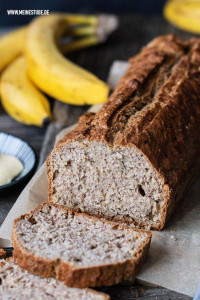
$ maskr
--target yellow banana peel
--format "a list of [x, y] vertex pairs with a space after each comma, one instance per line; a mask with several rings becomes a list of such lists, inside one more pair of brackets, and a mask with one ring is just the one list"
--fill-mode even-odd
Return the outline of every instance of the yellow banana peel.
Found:
[[[27, 25], [16, 30], [11, 31], [11, 32], [0, 37], [0, 52], [1, 56], [0, 65], [0, 72], [15, 58], [23, 53], [25, 39], [27, 27]], [[65, 33], [73, 36], [92, 35], [96, 35], [98, 30], [99, 20], [101, 20], [101, 16], [93, 15], [66, 14], [61, 13], [56, 15], [64, 16], [69, 26], [71, 26], [70, 30]]]
[[25, 27], [13, 31], [1, 37], [0, 38], [0, 57], [1, 55], [0, 64], [0, 72], [14, 59], [22, 53], [22, 50], [24, 45], [26, 30], [26, 28]]
[[62, 55], [58, 48], [58, 44], [54, 41], [58, 41], [61, 35], [66, 30], [67, 22], [67, 16], [63, 16], [54, 14], [56, 15], [45, 16], [39, 17], [32, 22], [28, 28], [25, 51], [26, 58], [27, 60], [28, 74], [33, 82], [43, 91], [49, 95], [61, 101], [75, 105], [94, 104], [103, 102], [107, 100], [108, 90], [108, 86], [94, 75], [78, 66], [70, 61]]
[[[0, 89], [2, 104], [5, 109], [14, 119], [25, 124], [32, 125], [41, 126], [48, 122], [51, 117], [50, 106], [48, 100], [37, 88], [37, 86], [50, 95], [55, 97], [67, 103], [71, 103], [77, 105], [98, 103], [107, 100], [108, 86], [92, 74], [77, 66], [62, 56], [61, 52], [66, 53], [90, 46], [94, 45], [106, 39], [107, 35], [117, 27], [118, 23], [117, 19], [113, 16], [101, 15], [100, 16], [67, 14], [55, 14], [48, 17], [48, 21], [36, 22], [36, 25], [31, 25], [30, 30], [25, 27], [13, 31], [0, 38], [0, 52], [1, 56], [0, 67], [0, 72], [4, 70], [1, 77], [0, 85]], [[74, 39], [66, 44], [61, 44], [61, 36], [66, 35]], [[28, 62], [30, 76], [36, 85], [27, 76], [27, 60]], [[29, 41], [25, 44], [25, 38], [28, 32]], [[20, 55], [24, 52], [26, 53], [26, 58]], [[36, 54], [32, 56], [31, 52], [36, 50]], [[30, 40], [34, 35], [33, 42]]]
[[10, 115], [16, 120], [20, 122], [25, 124], [30, 125], [42, 126], [49, 121], [51, 117], [50, 106], [49, 102], [45, 96], [41, 93], [38, 90], [30, 81], [26, 75], [26, 62], [24, 57], [20, 56], [20, 57], [14, 60], [5, 70], [2, 74], [0, 84], [0, 88], [2, 105], [9, 115]]
[[174, 25], [179, 28], [190, 32], [199, 34], [200, 32], [200, 1], [198, 0], [172, 0], [167, 2], [164, 8], [164, 15], [166, 19]]

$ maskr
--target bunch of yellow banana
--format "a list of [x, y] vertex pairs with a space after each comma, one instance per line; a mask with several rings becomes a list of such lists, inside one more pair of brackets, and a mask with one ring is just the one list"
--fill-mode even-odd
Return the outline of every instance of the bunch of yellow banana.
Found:
[[200, 1], [198, 0], [171, 0], [166, 3], [166, 4], [164, 8], [164, 15], [167, 20], [179, 28], [190, 32], [199, 34], [200, 32]]
[[[1, 56], [0, 71], [1, 72], [0, 87], [1, 102], [6, 111], [16, 120], [25, 124], [41, 126], [51, 118], [51, 114], [49, 101], [41, 91], [63, 102], [78, 105], [91, 104], [100, 103], [106, 101], [108, 93], [108, 86], [94, 75], [78, 66], [67, 59], [63, 54], [96, 44], [105, 40], [108, 34], [114, 30], [117, 26], [117, 19], [113, 16], [91, 16], [67, 14], [51, 14], [53, 15], [39, 17], [35, 18], [28, 27], [17, 30], [1, 38], [0, 39], [0, 52]], [[70, 38], [70, 42], [62, 44], [63, 38]]]

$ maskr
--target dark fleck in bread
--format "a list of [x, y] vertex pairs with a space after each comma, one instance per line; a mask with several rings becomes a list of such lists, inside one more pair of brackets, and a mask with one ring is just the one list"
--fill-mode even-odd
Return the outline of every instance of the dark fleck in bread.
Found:
[[83, 214], [75, 213], [53, 204], [45, 203], [37, 208], [32, 212], [15, 220], [13, 231], [13, 242], [14, 252], [13, 256], [17, 259], [18, 264], [32, 273], [44, 277], [56, 277], [57, 279], [65, 281], [66, 285], [80, 288], [96, 286], [112, 285], [124, 280], [131, 278], [137, 274], [145, 258], [149, 248], [151, 237], [151, 233], [140, 231], [114, 223], [97, 219]]
[[49, 188], [49, 201], [65, 206], [73, 210], [119, 222], [125, 222], [141, 228], [161, 230], [171, 215], [192, 180], [200, 168], [200, 74], [199, 70], [200, 62], [200, 39], [192, 39], [188, 41], [183, 41], [172, 35], [157, 37], [150, 43], [137, 55], [130, 60], [130, 68], [120, 82], [108, 101], [98, 113], [94, 114], [90, 113], [83, 116], [75, 129], [59, 141], [47, 161]]
[[53, 278], [42, 278], [38, 276], [33, 275], [26, 270], [23, 269], [18, 266], [13, 258], [10, 258], [6, 260], [0, 260], [0, 299], [3, 300], [53, 300], [62, 300], [67, 299], [76, 300], [109, 300], [110, 298], [108, 295], [88, 289], [67, 288], [64, 283]]

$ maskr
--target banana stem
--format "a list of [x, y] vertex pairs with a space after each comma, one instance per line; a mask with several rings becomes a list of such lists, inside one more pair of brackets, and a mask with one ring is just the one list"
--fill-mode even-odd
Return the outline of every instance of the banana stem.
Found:
[[69, 29], [68, 34], [74, 36], [90, 35], [94, 35], [96, 32], [96, 26], [84, 26], [82, 27], [76, 27]]
[[85, 28], [78, 27], [74, 27], [74, 34], [79, 35], [83, 35], [92, 34], [92, 32], [98, 36], [99, 41], [105, 41], [110, 33], [111, 33], [118, 27], [119, 23], [119, 22], [118, 18], [114, 15], [105, 14], [101, 14], [96, 16], [78, 15], [69, 15], [69, 14], [65, 17], [69, 25], [73, 25], [73, 23], [81, 25], [91, 25], [89, 26], [85, 26]]
[[83, 24], [93, 25], [93, 26], [97, 24], [98, 22], [98, 16], [92, 15], [82, 15], [70, 14], [66, 14], [66, 19], [68, 23]]
[[95, 45], [99, 43], [99, 40], [97, 36], [96, 35], [92, 35], [81, 39], [76, 40], [67, 44], [61, 46], [61, 52], [65, 54], [70, 52], [75, 51], [91, 46]]

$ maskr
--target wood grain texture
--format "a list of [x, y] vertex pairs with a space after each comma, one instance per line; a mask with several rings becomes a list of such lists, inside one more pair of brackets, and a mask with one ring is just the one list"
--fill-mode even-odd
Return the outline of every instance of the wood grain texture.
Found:
[[131, 287], [125, 286], [115, 286], [107, 288], [102, 289], [100, 290], [110, 295], [112, 300], [164, 300], [187, 300], [192, 299], [192, 298], [169, 290], [158, 287], [150, 287], [139, 285], [139, 283], [136, 283], [135, 286], [129, 286]]

